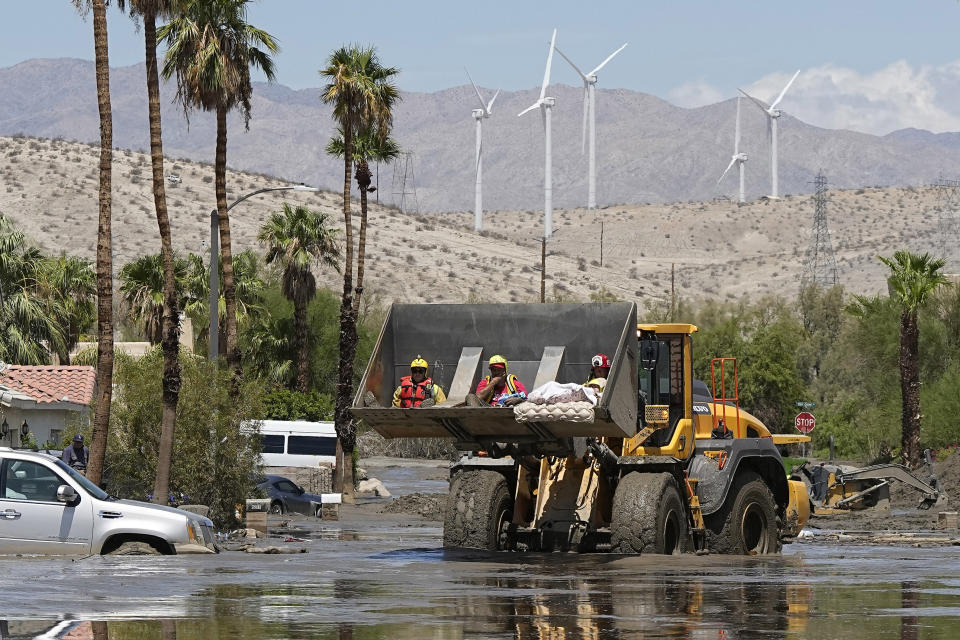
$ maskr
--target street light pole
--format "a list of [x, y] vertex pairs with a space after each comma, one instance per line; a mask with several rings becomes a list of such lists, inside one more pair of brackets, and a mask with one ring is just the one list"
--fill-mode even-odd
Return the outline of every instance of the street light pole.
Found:
[[[219, 217], [217, 208], [213, 208], [210, 215], [210, 239], [210, 272], [209, 287], [210, 291], [209, 304], [210, 309], [209, 330], [209, 360], [213, 361], [217, 359], [219, 355], [218, 349], [219, 345], [218, 318], [219, 288]], [[245, 195], [236, 200], [227, 207], [227, 211], [244, 201], [252, 197], [266, 192], [279, 191], [301, 191], [318, 192], [319, 188], [302, 185], [263, 188]]]

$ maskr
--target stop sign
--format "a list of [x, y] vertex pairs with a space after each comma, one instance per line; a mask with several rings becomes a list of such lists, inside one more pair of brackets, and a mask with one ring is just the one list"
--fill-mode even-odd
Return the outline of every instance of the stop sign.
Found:
[[815, 427], [815, 417], [810, 412], [800, 412], [795, 419], [795, 426], [797, 430], [806, 435], [813, 431]]

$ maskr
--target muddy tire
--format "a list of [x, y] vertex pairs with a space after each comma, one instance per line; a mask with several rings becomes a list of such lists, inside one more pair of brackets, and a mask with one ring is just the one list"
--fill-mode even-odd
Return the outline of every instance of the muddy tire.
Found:
[[161, 551], [149, 543], [140, 541], [128, 541], [122, 543], [114, 549], [104, 554], [114, 556], [149, 556], [162, 555]]
[[451, 481], [450, 490], [444, 521], [443, 544], [449, 548], [468, 548], [494, 551], [502, 549], [501, 533], [512, 520], [513, 500], [505, 477], [498, 472], [486, 470], [458, 472]]
[[776, 554], [781, 551], [780, 532], [781, 524], [772, 492], [762, 478], [753, 471], [739, 473], [733, 483], [722, 508], [717, 512], [705, 518], [707, 533], [707, 546], [713, 553], [744, 555]]
[[613, 498], [611, 529], [612, 552], [627, 554], [674, 554], [683, 552], [687, 545], [687, 515], [674, 477], [668, 473], [654, 473], [632, 472], [621, 478]]
[[284, 511], [282, 502], [278, 501], [271, 502], [269, 513], [275, 515], [283, 515]]

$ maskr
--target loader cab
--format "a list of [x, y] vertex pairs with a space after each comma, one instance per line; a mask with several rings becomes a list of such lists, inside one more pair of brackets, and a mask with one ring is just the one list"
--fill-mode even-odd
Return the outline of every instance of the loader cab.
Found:
[[645, 426], [660, 426], [644, 443], [644, 447], [667, 447], [674, 441], [678, 425], [682, 419], [691, 417], [692, 405], [691, 345], [690, 334], [698, 330], [695, 326], [687, 324], [662, 324], [658, 325], [638, 325], [638, 365], [639, 413]]

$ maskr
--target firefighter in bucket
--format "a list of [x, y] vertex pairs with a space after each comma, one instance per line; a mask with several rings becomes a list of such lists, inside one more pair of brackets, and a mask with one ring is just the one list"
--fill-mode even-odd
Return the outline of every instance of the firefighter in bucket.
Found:
[[432, 379], [427, 376], [428, 362], [418, 355], [411, 363], [411, 374], [401, 378], [400, 385], [393, 394], [393, 406], [403, 408], [429, 407], [446, 400], [446, 396], [440, 386], [433, 383]]

